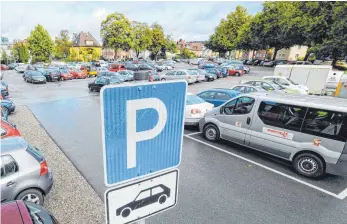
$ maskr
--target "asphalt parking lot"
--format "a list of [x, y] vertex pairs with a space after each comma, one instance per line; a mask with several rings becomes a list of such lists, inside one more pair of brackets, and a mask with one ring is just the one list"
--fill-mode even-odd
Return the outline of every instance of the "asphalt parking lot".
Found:
[[[180, 177], [178, 203], [174, 209], [149, 219], [147, 223], [298, 223], [346, 223], [347, 211], [347, 177], [340, 177], [330, 175], [320, 180], [312, 180], [298, 176], [287, 162], [254, 151], [228, 142], [223, 141], [212, 143], [205, 140], [196, 128], [186, 127], [180, 168]], [[95, 190], [102, 200], [105, 191], [103, 169], [100, 107], [100, 101], [98, 93], [88, 91], [87, 84], [91, 79], [49, 83], [45, 85], [34, 85], [24, 82], [20, 74], [8, 70], [4, 78], [10, 85], [10, 97], [16, 104], [27, 105], [48, 133]], [[212, 88], [230, 87], [244, 79], [255, 79], [267, 75], [272, 75], [273, 69], [260, 67], [251, 67], [251, 73], [241, 77], [229, 77], [211, 82], [189, 85], [188, 90], [193, 93]], [[175, 68], [187, 68], [187, 64], [180, 64]]]

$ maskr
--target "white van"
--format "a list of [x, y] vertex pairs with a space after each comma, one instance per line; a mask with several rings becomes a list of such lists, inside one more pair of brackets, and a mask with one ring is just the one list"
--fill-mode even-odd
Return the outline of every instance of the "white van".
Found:
[[347, 99], [319, 96], [283, 93], [253, 92], [255, 93], [244, 94], [230, 100], [222, 105], [207, 112], [204, 117], [199, 121], [199, 126], [205, 138], [210, 141], [216, 141], [220, 139], [228, 140], [292, 162], [294, 168], [298, 173], [307, 177], [315, 178], [322, 177], [326, 173], [338, 175], [347, 175]]

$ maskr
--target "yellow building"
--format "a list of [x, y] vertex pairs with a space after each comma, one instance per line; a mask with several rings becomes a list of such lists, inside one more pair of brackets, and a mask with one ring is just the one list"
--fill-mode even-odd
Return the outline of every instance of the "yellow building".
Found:
[[87, 62], [95, 60], [99, 60], [102, 54], [102, 50], [101, 46], [92, 35], [88, 32], [81, 32], [74, 38], [73, 43], [73, 47], [70, 48], [70, 59], [73, 61], [80, 61]]

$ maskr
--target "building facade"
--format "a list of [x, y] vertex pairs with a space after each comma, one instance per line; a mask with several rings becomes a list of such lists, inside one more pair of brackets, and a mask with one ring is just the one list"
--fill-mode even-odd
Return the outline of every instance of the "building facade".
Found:
[[282, 49], [278, 51], [276, 56], [276, 60], [284, 60], [295, 61], [301, 58], [304, 58], [307, 52], [308, 47], [307, 46], [303, 46], [295, 45], [296, 46], [291, 47], [288, 49]]
[[82, 61], [86, 62], [88, 61], [99, 60], [102, 54], [102, 51], [101, 46], [92, 35], [88, 32], [80, 32], [80, 33], [74, 36], [73, 43], [73, 47], [70, 48], [70, 56], [72, 60], [77, 61]]

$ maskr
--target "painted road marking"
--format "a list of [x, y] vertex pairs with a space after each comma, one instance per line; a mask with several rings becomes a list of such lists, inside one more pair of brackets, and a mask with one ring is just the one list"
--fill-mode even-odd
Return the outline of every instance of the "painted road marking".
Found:
[[317, 190], [321, 192], [341, 200], [345, 199], [347, 196], [347, 188], [337, 195], [337, 194], [331, 192], [304, 181], [291, 176], [266, 166], [254, 161], [233, 153], [221, 148], [205, 142], [192, 137], [191, 136], [191, 135], [195, 135], [199, 133], [200, 132], [195, 133], [188, 134], [183, 136], [197, 142], [204, 144], [213, 148], [219, 151], [223, 152], [232, 156], [248, 162], [263, 168], [267, 170], [275, 173], [285, 177], [294, 181], [302, 184]]

